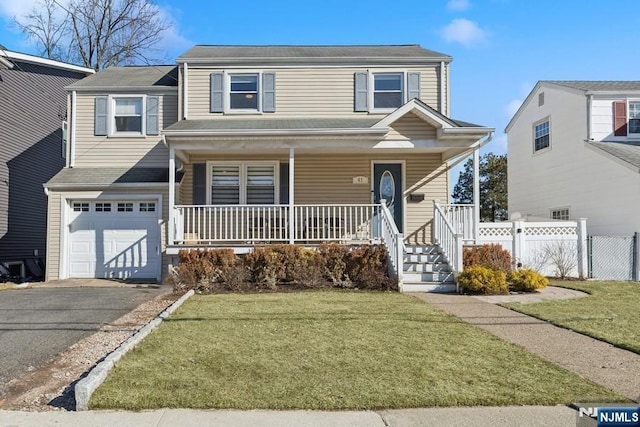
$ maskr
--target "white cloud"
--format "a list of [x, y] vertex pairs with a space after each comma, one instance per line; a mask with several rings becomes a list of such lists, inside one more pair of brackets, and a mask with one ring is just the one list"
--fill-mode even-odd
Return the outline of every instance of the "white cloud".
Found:
[[[41, 9], [41, 0], [0, 0], [0, 15], [11, 21], [15, 16], [19, 18], [29, 13], [36, 8]], [[68, 4], [69, 0], [60, 0], [57, 2], [64, 6]]]
[[467, 10], [471, 7], [471, 3], [467, 0], [449, 0], [447, 3], [447, 9], [451, 10], [452, 11], [465, 11]]
[[487, 31], [479, 26], [476, 22], [463, 18], [453, 19], [446, 27], [444, 27], [441, 32], [441, 36], [448, 42], [456, 42], [468, 47], [469, 47], [483, 43], [487, 37]]

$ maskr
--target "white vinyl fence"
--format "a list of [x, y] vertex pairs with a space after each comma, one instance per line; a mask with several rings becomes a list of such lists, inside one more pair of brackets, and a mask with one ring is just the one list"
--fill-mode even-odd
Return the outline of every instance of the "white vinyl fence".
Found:
[[499, 244], [510, 253], [515, 267], [520, 268], [531, 268], [546, 276], [586, 278], [588, 273], [586, 219], [576, 221], [530, 222], [518, 220], [496, 223], [479, 223], [477, 244]]

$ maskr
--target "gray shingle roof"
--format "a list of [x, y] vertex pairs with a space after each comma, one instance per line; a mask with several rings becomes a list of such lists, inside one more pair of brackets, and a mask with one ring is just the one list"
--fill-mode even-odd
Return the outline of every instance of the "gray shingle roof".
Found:
[[640, 91], [640, 81], [563, 81], [545, 80], [540, 83], [547, 83], [585, 91]]
[[640, 141], [631, 141], [627, 142], [591, 142], [592, 145], [604, 151], [609, 154], [618, 158], [630, 164], [639, 169], [640, 169]]
[[239, 59], [246, 59], [278, 61], [283, 61], [295, 59], [320, 60], [327, 62], [342, 61], [346, 59], [355, 59], [359, 58], [366, 59], [434, 59], [447, 61], [452, 60], [450, 56], [423, 48], [418, 45], [357, 45], [305, 46], [301, 45], [259, 46], [233, 46], [211, 45], [196, 45], [178, 58], [178, 62], [198, 60], [209, 61]]
[[369, 128], [379, 121], [379, 119], [347, 119], [329, 118], [327, 119], [267, 119], [263, 120], [249, 119], [215, 120], [182, 120], [166, 128], [165, 131], [213, 131], [236, 130], [279, 130], [324, 129], [350, 129], [354, 128], [358, 129]]
[[98, 186], [116, 184], [143, 183], [168, 183], [168, 168], [138, 168], [114, 167], [112, 168], [66, 168], [62, 170], [52, 178], [44, 186], [51, 187], [66, 185], [94, 185]]
[[109, 67], [95, 74], [77, 82], [69, 86], [69, 88], [76, 89], [102, 87], [124, 88], [129, 87], [177, 87], [177, 66], [129, 66], [127, 67]]

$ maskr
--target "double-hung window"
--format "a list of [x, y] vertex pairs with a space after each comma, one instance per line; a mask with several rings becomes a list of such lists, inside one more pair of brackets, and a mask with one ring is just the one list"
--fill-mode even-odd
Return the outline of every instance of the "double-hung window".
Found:
[[628, 134], [640, 134], [640, 101], [631, 102], [631, 100], [628, 104]]
[[551, 210], [551, 219], [558, 220], [569, 220], [569, 209], [567, 208], [562, 208], [558, 209], [555, 209]]
[[400, 107], [404, 102], [404, 79], [403, 73], [373, 73], [373, 109], [392, 109]]
[[257, 205], [271, 205], [276, 203], [276, 163], [215, 163], [210, 165], [210, 204], [215, 205], [236, 205], [240, 204]]
[[548, 148], [550, 145], [550, 124], [548, 119], [544, 121], [539, 123], [534, 126], [534, 152], [536, 152]]
[[137, 134], [142, 135], [143, 133], [143, 97], [113, 97], [113, 121], [113, 133]]
[[243, 111], [259, 111], [259, 74], [231, 74], [229, 77], [230, 90], [229, 91], [229, 106], [230, 110]]

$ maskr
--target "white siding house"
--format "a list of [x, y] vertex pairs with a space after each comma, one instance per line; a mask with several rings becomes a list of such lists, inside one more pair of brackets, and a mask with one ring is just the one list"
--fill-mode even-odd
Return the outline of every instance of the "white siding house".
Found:
[[608, 235], [629, 235], [640, 230], [640, 81], [539, 81], [506, 127], [508, 139], [508, 200], [510, 215], [518, 213], [523, 217], [541, 217], [553, 219], [567, 219], [588, 218], [589, 234]]

